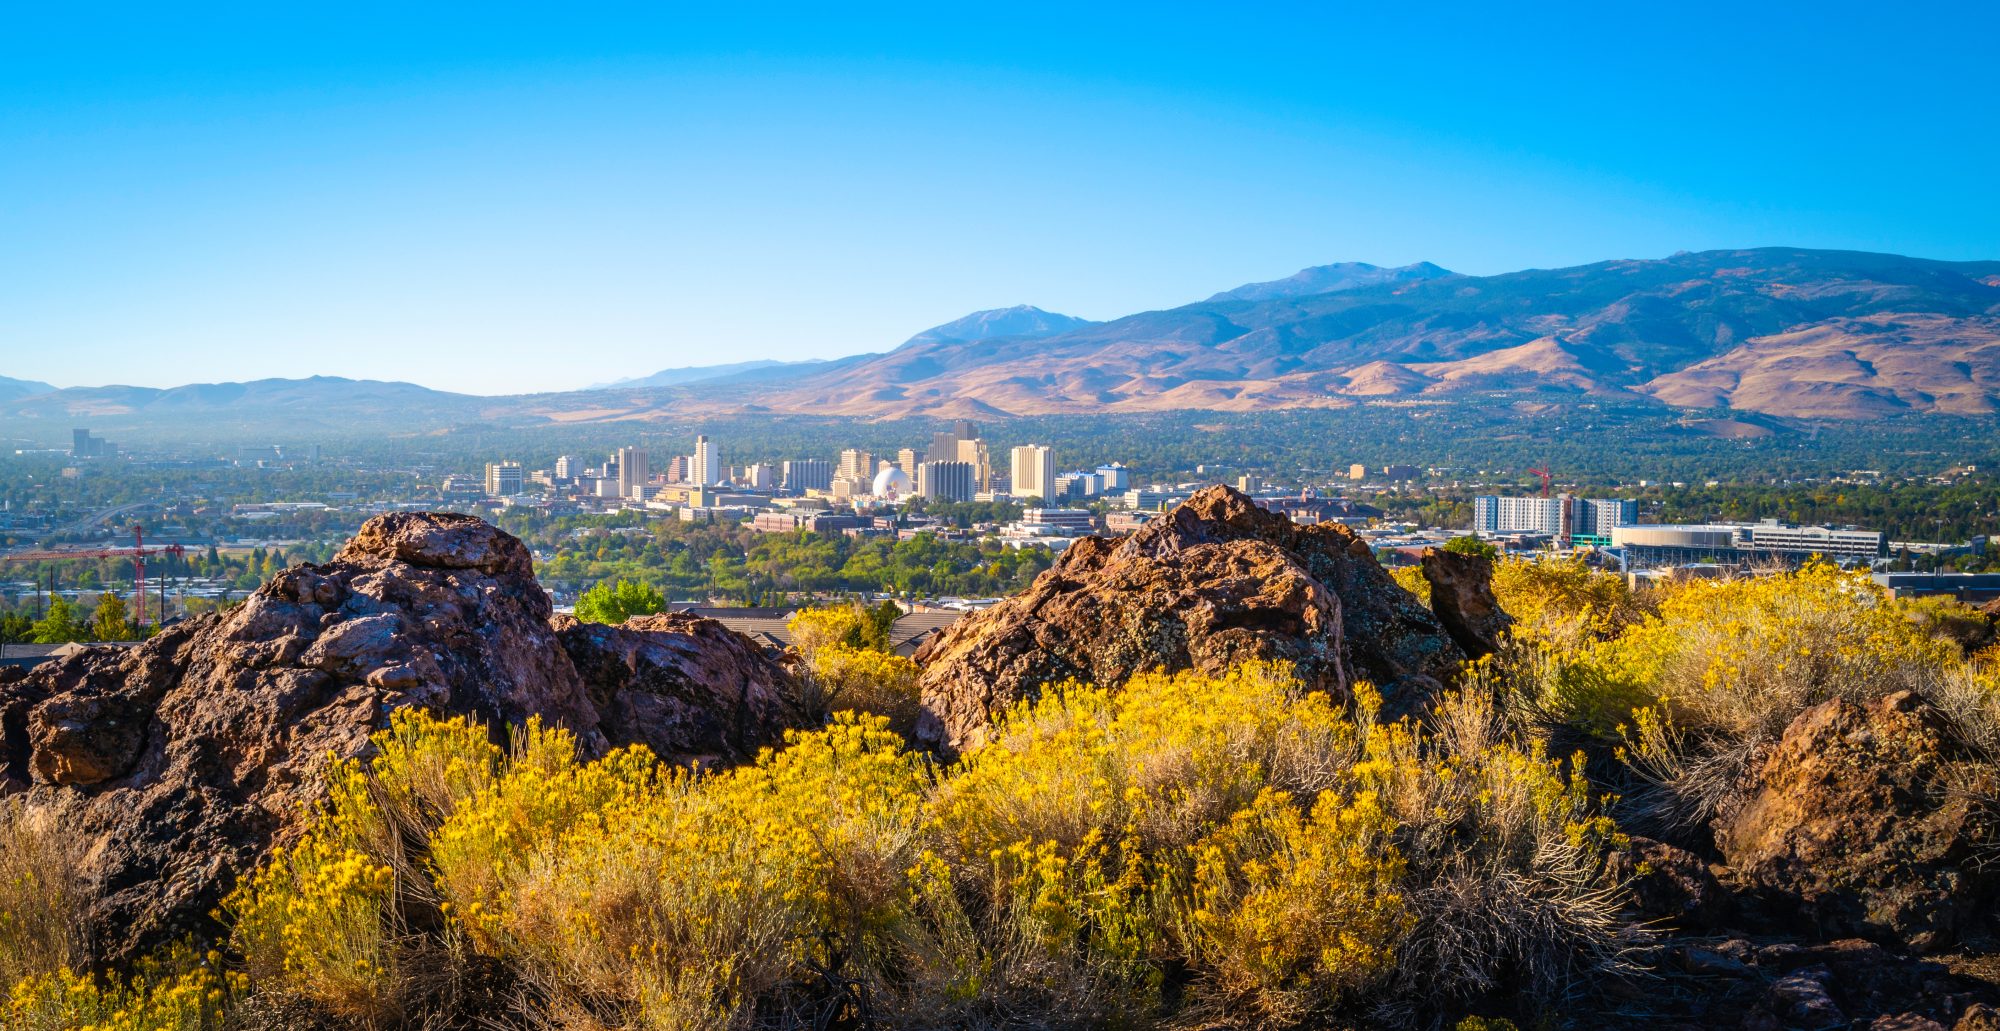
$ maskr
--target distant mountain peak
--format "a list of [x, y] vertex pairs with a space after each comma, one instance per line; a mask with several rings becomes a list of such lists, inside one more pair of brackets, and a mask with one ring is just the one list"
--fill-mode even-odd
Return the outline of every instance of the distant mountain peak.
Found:
[[1089, 320], [1044, 310], [1034, 306], [1024, 305], [978, 311], [961, 318], [923, 331], [906, 341], [905, 346], [915, 344], [966, 342], [1005, 337], [1040, 337], [1053, 335], [1096, 323]]
[[1286, 278], [1244, 285], [1209, 297], [1207, 302], [1238, 301], [1264, 301], [1337, 292], [1385, 283], [1418, 281], [1445, 277], [1456, 274], [1427, 261], [1387, 268], [1363, 262], [1342, 262], [1306, 268]]

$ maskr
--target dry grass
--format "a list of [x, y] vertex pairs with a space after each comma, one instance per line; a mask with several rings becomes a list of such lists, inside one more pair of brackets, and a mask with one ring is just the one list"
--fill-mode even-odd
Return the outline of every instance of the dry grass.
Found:
[[62, 827], [50, 811], [31, 808], [18, 799], [0, 799], [0, 985], [11, 985], [33, 975], [49, 974], [67, 967], [81, 966], [85, 958], [79, 920], [87, 899], [82, 867], [88, 845], [79, 835]]

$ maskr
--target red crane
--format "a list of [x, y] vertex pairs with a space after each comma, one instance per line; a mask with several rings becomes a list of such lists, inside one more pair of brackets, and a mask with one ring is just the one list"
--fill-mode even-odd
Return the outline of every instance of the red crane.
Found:
[[1547, 466], [1527, 469], [1528, 473], [1538, 477], [1542, 482], [1542, 495], [1545, 499], [1551, 497], [1551, 473]]
[[173, 544], [148, 548], [143, 541], [143, 528], [135, 524], [133, 529], [134, 545], [130, 548], [117, 548], [86, 550], [48, 550], [21, 552], [0, 556], [1, 561], [36, 561], [87, 558], [128, 558], [133, 561], [135, 572], [135, 626], [145, 626], [147, 613], [145, 572], [147, 557], [152, 556], [168, 555], [179, 557], [185, 554], [184, 546]]

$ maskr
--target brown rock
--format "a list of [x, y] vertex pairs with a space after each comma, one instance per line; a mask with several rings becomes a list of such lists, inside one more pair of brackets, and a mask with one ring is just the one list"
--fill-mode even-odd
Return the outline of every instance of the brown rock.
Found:
[[1625, 886], [1638, 917], [1650, 921], [1661, 921], [1681, 930], [1703, 930], [1717, 928], [1730, 914], [1730, 895], [1700, 857], [1672, 845], [1635, 835], [1627, 848], [1607, 856], [1606, 879]]
[[1417, 711], [1455, 671], [1465, 655], [1430, 611], [1391, 580], [1362, 539], [1337, 524], [1300, 527], [1227, 487], [1211, 487], [1126, 539], [1086, 538], [1077, 541], [1025, 592], [957, 623], [925, 644], [916, 656], [925, 711], [917, 731], [923, 741], [952, 751], [981, 740], [993, 714], [1069, 678], [1114, 686], [1140, 671], [1216, 671], [1253, 659], [1291, 661], [1308, 687], [1344, 696], [1352, 678], [1369, 678], [1381, 688], [1389, 715]]
[[753, 757], [760, 748], [781, 744], [784, 729], [801, 725], [795, 703], [799, 693], [791, 675], [752, 641], [714, 620], [679, 613], [634, 617], [617, 626], [579, 622], [568, 616], [556, 616], [554, 625], [600, 716], [599, 727], [612, 742], [646, 744], [669, 763], [735, 763]]
[[1953, 1026], [1953, 1031], [2000, 1031], [2000, 1008], [1983, 1003], [1974, 1003], [1962, 1012]]
[[1944, 1026], [1926, 1016], [1915, 1013], [1879, 1016], [1868, 1025], [1868, 1031], [1947, 1031]]
[[[215, 931], [209, 913], [234, 882], [297, 826], [302, 803], [317, 798], [327, 760], [362, 755], [394, 710], [407, 706], [478, 717], [492, 725], [495, 736], [535, 715], [573, 730], [588, 753], [633, 740], [660, 745], [671, 758], [734, 757], [776, 732], [765, 723], [783, 674], [749, 661], [747, 643], [714, 627], [675, 620], [607, 633], [569, 630], [593, 661], [588, 688], [552, 625], [549, 597], [533, 579], [529, 554], [518, 540], [469, 515], [415, 513], [371, 519], [329, 564], [286, 569], [236, 609], [192, 619], [126, 651], [99, 649], [37, 667], [27, 679], [0, 687], [0, 781], [99, 842], [89, 871], [101, 893], [87, 917], [103, 959], [123, 960], [187, 933]], [[731, 700], [718, 719], [695, 712], [704, 699]], [[612, 675], [615, 660], [630, 676]]]
[[1431, 608], [1444, 627], [1468, 658], [1478, 658], [1497, 651], [1506, 632], [1514, 621], [1500, 607], [1492, 591], [1493, 561], [1485, 556], [1459, 553], [1436, 548], [1425, 548], [1422, 557], [1422, 572], [1431, 589]]
[[1995, 881], [1976, 861], [1976, 849], [2000, 830], [1950, 782], [1967, 768], [1944, 715], [1912, 693], [1902, 692], [1864, 706], [1838, 699], [1823, 703], [1797, 716], [1747, 787], [1744, 799], [1712, 824], [1732, 882], [1759, 895], [1773, 913], [1818, 936], [1854, 935], [1926, 951], [1944, 946], [1985, 913]]

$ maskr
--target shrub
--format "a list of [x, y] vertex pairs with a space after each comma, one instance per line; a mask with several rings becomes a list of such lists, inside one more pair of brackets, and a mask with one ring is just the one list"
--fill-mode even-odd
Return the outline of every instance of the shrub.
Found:
[[147, 964], [142, 972], [128, 980], [74, 973], [66, 967], [17, 982], [0, 1005], [0, 1026], [13, 1031], [202, 1031], [224, 1028], [231, 1001], [242, 986], [240, 978], [220, 973], [220, 955], [211, 953], [196, 962], [177, 952], [161, 963]]
[[1648, 816], [1677, 827], [1704, 822], [1722, 803], [1749, 762], [1806, 708], [1834, 697], [1863, 703], [1906, 689], [1934, 696], [1956, 663], [1957, 647], [1926, 633], [1865, 576], [1814, 562], [1794, 572], [1752, 579], [1688, 582], [1666, 590], [1657, 613], [1587, 657], [1607, 684], [1653, 696], [1654, 704], [1633, 715], [1630, 760], [1656, 787], [1646, 800]]
[[666, 610], [666, 598], [655, 588], [647, 584], [622, 580], [611, 583], [598, 583], [586, 591], [579, 597], [574, 609], [575, 618], [585, 622], [620, 624], [632, 616], [654, 614]]
[[1395, 825], [1371, 793], [1346, 802], [1334, 791], [1322, 794], [1308, 816], [1284, 793], [1269, 789], [1192, 849], [1193, 875], [1180, 928], [1189, 958], [1209, 973], [1204, 986], [1230, 1009], [1247, 1009], [1271, 1020], [1290, 1024], [1329, 1009], [1388, 973], [1412, 921], [1398, 889], [1405, 865], [1390, 839]]
[[1552, 998], [1587, 975], [1619, 970], [1633, 933], [1618, 917], [1619, 895], [1596, 881], [1606, 851], [1624, 843], [1606, 810], [1613, 799], [1593, 797], [1580, 754], [1566, 764], [1547, 756], [1540, 741], [1518, 742], [1489, 691], [1471, 689], [1446, 696], [1430, 714], [1428, 735], [1410, 720], [1369, 728], [1365, 758], [1352, 769], [1357, 784], [1376, 795], [1398, 828], [1393, 838], [1407, 866], [1402, 891], [1414, 924], [1398, 953], [1394, 983], [1384, 994], [1377, 1016], [1391, 1023], [1408, 1022], [1419, 1012], [1469, 1000], [1503, 985], [1517, 985], [1531, 998]]
[[1493, 589], [1501, 608], [1514, 618], [1513, 635], [1528, 644], [1572, 648], [1613, 638], [1646, 615], [1647, 605], [1621, 575], [1591, 569], [1580, 556], [1504, 559], [1494, 566]]
[[665, 773], [643, 751], [622, 751], [595, 763], [578, 764], [566, 736], [547, 731], [516, 753], [499, 781], [440, 828], [433, 839], [433, 860], [457, 925], [477, 948], [512, 964], [556, 1002], [612, 1020], [664, 1027], [726, 1027], [744, 1019], [782, 983], [821, 969], [848, 969], [857, 977], [877, 978], [891, 955], [886, 933], [907, 903], [903, 872], [914, 866], [922, 789], [921, 764], [877, 718], [841, 715], [824, 731], [790, 734], [786, 750], [766, 752], [755, 765], [712, 776], [685, 771]]
[[892, 602], [886, 602], [873, 607], [851, 604], [802, 609], [787, 618], [787, 629], [798, 652], [809, 659], [821, 648], [832, 645], [841, 645], [848, 648], [884, 652], [889, 651], [889, 632], [900, 611]]
[[23, 799], [0, 799], [0, 985], [10, 985], [34, 975], [46, 975], [83, 961], [78, 919], [87, 900], [80, 870], [87, 842], [59, 825], [52, 812], [28, 807]]

